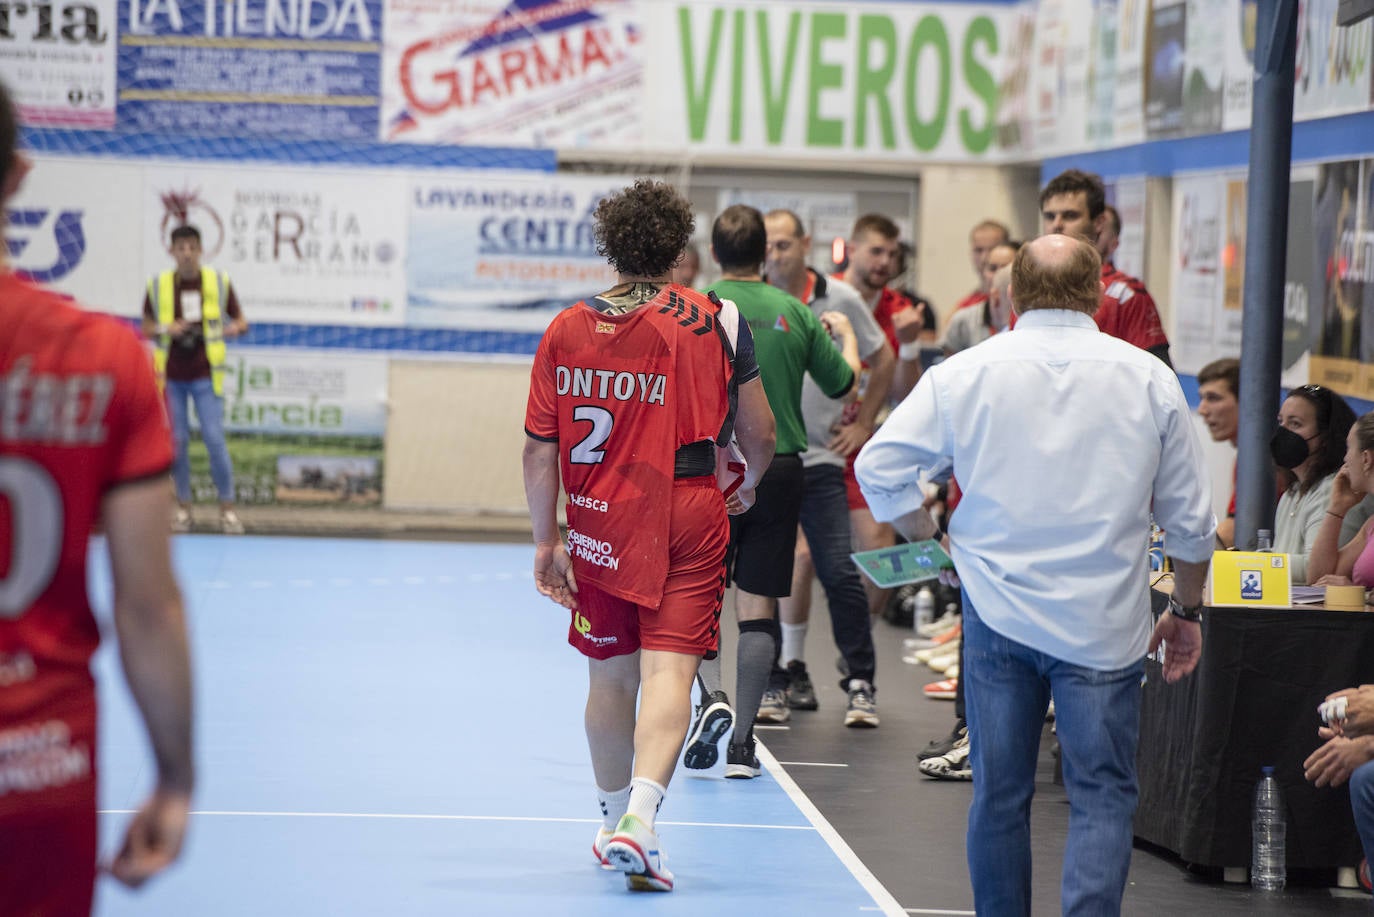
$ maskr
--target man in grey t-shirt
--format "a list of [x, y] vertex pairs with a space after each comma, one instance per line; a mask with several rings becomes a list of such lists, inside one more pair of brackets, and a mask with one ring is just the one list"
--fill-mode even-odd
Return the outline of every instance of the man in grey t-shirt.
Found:
[[[844, 313], [852, 324], [867, 372], [860, 389], [876, 395], [849, 403], [828, 398], [808, 377], [803, 384], [801, 404], [808, 442], [803, 456], [804, 487], [791, 596], [780, 600], [782, 638], [780, 660], [787, 670], [776, 669], [769, 693], [775, 722], [787, 719], [789, 709], [817, 709], [817, 699], [803, 659], [813, 574], [819, 577], [826, 594], [834, 637], [851, 677], [872, 683], [876, 666], [868, 612], [868, 602], [860, 575], [850, 558], [852, 548], [845, 480], [846, 457], [863, 443], [855, 442], [854, 429], [872, 431], [895, 369], [895, 358], [885, 336], [862, 298], [851, 286], [807, 268], [805, 260], [811, 244], [796, 213], [780, 209], [765, 215], [768, 243], [765, 273], [768, 282], [805, 302], [816, 314], [832, 310]], [[850, 727], [878, 726], [877, 711], [850, 708], [844, 722]]]

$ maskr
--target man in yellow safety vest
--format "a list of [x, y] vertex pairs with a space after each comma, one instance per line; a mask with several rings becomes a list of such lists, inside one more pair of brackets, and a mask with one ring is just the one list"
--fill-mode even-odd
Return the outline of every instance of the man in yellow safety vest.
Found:
[[201, 236], [194, 226], [182, 225], [171, 232], [171, 250], [177, 268], [159, 273], [148, 281], [142, 313], [142, 333], [155, 343], [154, 363], [159, 377], [164, 383], [175, 445], [173, 476], [178, 506], [173, 521], [173, 531], [189, 531], [191, 524], [191, 495], [188, 450], [190, 435], [188, 401], [194, 401], [202, 438], [209, 454], [211, 473], [220, 501], [222, 530], [228, 534], [242, 534], [243, 526], [234, 509], [234, 486], [232, 468], [224, 435], [223, 410], [223, 366], [225, 358], [225, 340], [243, 334], [249, 328], [227, 275], [201, 264]]

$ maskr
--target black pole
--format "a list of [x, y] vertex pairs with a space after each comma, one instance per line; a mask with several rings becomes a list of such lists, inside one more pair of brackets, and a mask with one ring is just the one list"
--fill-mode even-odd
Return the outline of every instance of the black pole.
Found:
[[1250, 143], [1239, 410], [1235, 537], [1238, 548], [1254, 550], [1258, 529], [1273, 529], [1276, 494], [1268, 443], [1275, 428], [1279, 403], [1284, 290], [1291, 158], [1296, 36], [1298, 0], [1271, 0], [1257, 4], [1254, 89]]

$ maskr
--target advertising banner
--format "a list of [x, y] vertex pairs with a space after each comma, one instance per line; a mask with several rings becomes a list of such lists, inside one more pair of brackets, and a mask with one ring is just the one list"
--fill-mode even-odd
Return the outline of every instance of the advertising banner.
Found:
[[383, 64], [381, 138], [405, 142], [554, 147], [632, 148], [641, 141], [641, 122], [646, 102], [641, 88], [645, 60], [638, 2], [626, 0], [432, 0], [386, 0], [386, 51]]
[[0, 77], [8, 89], [24, 123], [32, 127], [107, 129], [114, 127], [116, 91], [115, 0], [69, 0], [57, 3], [6, 3], [0, 22]]
[[1188, 4], [1183, 0], [1154, 0], [1149, 22], [1150, 30], [1146, 69], [1146, 129], [1151, 138], [1178, 136], [1184, 129], [1184, 93], [1187, 58], [1186, 51]]
[[541, 332], [559, 309], [614, 285], [616, 275], [596, 250], [591, 213], [606, 194], [624, 187], [630, 179], [619, 176], [583, 176], [537, 174], [451, 173], [410, 183], [407, 323], [411, 325]]
[[1318, 167], [1312, 232], [1314, 292], [1312, 319], [1316, 335], [1312, 363], [1312, 380], [1342, 392], [1364, 398], [1374, 397], [1374, 310], [1374, 183], [1374, 159], [1326, 163]]
[[130, 241], [142, 211], [141, 200], [142, 166], [95, 159], [76, 160], [35, 157], [34, 165], [17, 195], [8, 202], [4, 235], [13, 268], [21, 274], [71, 296], [87, 307], [130, 317], [139, 314], [146, 279], [137, 244]]
[[1093, 20], [1074, 4], [1061, 0], [1041, 0], [1037, 9], [1036, 35], [1035, 148], [1040, 155], [1084, 148], [1087, 142], [1088, 88], [1089, 66], [1093, 36]]
[[1295, 68], [1294, 120], [1302, 120], [1364, 110], [1371, 106], [1371, 58], [1374, 54], [1374, 21], [1367, 19], [1353, 26], [1340, 27], [1337, 16], [1339, 0], [1307, 0], [1299, 6], [1297, 46]]
[[1014, 32], [1017, 10], [1007, 5], [860, 2], [839, 4], [798, 1], [785, 6], [763, 0], [642, 3], [647, 58], [654, 63], [644, 71], [649, 104], [643, 145], [654, 150], [840, 159], [855, 157], [908, 160], [915, 156], [963, 161], [996, 154], [997, 90], [1004, 44]]
[[1224, 15], [1224, 34], [1225, 48], [1223, 108], [1221, 129], [1228, 131], [1246, 129], [1250, 126], [1254, 77], [1253, 60], [1256, 37], [1257, 0], [1226, 0]]
[[1284, 296], [1284, 317], [1282, 351], [1283, 385], [1291, 387], [1309, 382], [1313, 329], [1311, 304], [1318, 300], [1314, 291], [1313, 246], [1305, 241], [1314, 238], [1314, 208], [1315, 170], [1308, 167], [1294, 168], [1290, 190], [1288, 236]]
[[1145, 177], [1135, 178], [1123, 178], [1107, 184], [1105, 189], [1108, 202], [1116, 208], [1121, 220], [1121, 229], [1118, 246], [1111, 259], [1118, 269], [1131, 276], [1141, 278], [1145, 276], [1145, 242], [1147, 183]]
[[1139, 142], [1145, 137], [1145, 48], [1148, 35], [1149, 0], [1121, 0], [1117, 8], [1117, 42], [1115, 58], [1114, 100], [1115, 116], [1112, 142], [1121, 145]]
[[[1174, 255], [1172, 296], [1176, 330], [1172, 338], [1174, 363], [1180, 373], [1191, 374], [1218, 356], [1218, 340], [1229, 332], [1221, 314], [1220, 280], [1224, 183], [1214, 175], [1195, 175], [1176, 179], [1174, 185]], [[1239, 350], [1225, 350], [1224, 355], [1234, 355]]]
[[341, 351], [313, 351], [279, 348], [234, 347], [230, 348], [225, 364], [225, 430], [237, 433], [299, 434], [321, 436], [383, 436], [386, 426], [389, 359], [385, 356]]
[[232, 167], [167, 166], [145, 169], [142, 207], [144, 272], [148, 274], [171, 267], [169, 233], [184, 222], [194, 225], [202, 232], [203, 262], [229, 273], [248, 321], [381, 325], [398, 325], [404, 321], [406, 248], [405, 177], [375, 171], [354, 173], [282, 168], [269, 171]]
[[1031, 116], [1033, 74], [1035, 70], [1035, 13], [1033, 8], [1023, 5], [1018, 7], [1012, 17], [1007, 20], [1002, 38], [1003, 44], [1001, 74], [998, 87], [996, 146], [1005, 153], [1029, 152], [1033, 142]]
[[378, 84], [381, 50], [382, 0], [237, 0], [231, 3], [197, 0], [119, 0], [119, 123], [122, 129], [168, 133], [375, 140], [378, 129]]
[[1186, 72], [1183, 96], [1183, 122], [1186, 133], [1193, 134], [1218, 132], [1222, 127], [1226, 36], [1236, 28], [1226, 19], [1228, 0], [1186, 0]]
[[1117, 40], [1119, 5], [1118, 0], [1097, 0], [1094, 4], [1088, 84], [1089, 113], [1086, 139], [1089, 147], [1095, 148], [1109, 145], [1113, 139]]

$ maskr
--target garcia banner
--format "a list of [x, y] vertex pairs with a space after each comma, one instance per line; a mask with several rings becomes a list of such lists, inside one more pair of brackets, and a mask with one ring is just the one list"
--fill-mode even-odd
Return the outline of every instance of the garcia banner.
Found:
[[641, 139], [643, 53], [638, 3], [626, 0], [387, 0], [381, 139], [407, 142], [556, 147], [634, 148]]
[[146, 276], [171, 267], [169, 235], [181, 223], [195, 225], [202, 233], [203, 262], [229, 273], [249, 321], [324, 324], [393, 325], [404, 322], [406, 229], [402, 200], [407, 182], [403, 176], [373, 171], [353, 173], [281, 168], [269, 171], [230, 167], [146, 167], [143, 187], [144, 269]]
[[119, 54], [119, 125], [125, 130], [198, 135], [233, 135], [372, 140], [376, 138], [381, 37], [381, 0], [119, 0], [119, 18], [123, 25]]
[[0, 16], [0, 75], [10, 92], [24, 124], [33, 127], [108, 129], [114, 127], [116, 88], [115, 57], [115, 0], [69, 0], [65, 2], [31, 3], [6, 3]]
[[385, 434], [389, 357], [337, 351], [312, 351], [278, 348], [235, 347], [231, 349], [225, 364], [225, 430], [238, 433], [264, 433], [327, 436], [381, 436]]
[[630, 179], [617, 176], [591, 176], [469, 173], [415, 181], [411, 187], [407, 322], [412, 325], [541, 332], [557, 310], [613, 286], [616, 275], [596, 251], [591, 213], [605, 195], [624, 186]]
[[997, 97], [1004, 40], [1015, 32], [1017, 10], [1007, 5], [866, 2], [844, 3], [796, 2], [785, 6], [762, 0], [707, 2], [654, 2], [641, 5], [650, 66], [645, 70], [648, 105], [645, 149], [836, 159], [857, 157], [910, 160], [915, 155], [961, 161], [995, 153]]

